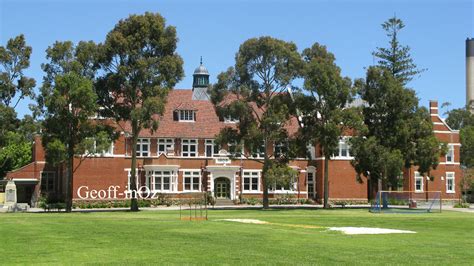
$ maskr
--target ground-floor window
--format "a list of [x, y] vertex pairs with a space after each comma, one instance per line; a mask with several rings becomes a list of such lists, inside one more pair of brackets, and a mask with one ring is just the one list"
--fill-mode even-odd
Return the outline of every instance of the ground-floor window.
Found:
[[44, 193], [54, 192], [55, 182], [55, 173], [53, 172], [42, 172], [41, 175], [41, 191]]
[[151, 179], [153, 183], [152, 185], [154, 190], [157, 191], [170, 191], [172, 190], [173, 172], [171, 171], [151, 171]]
[[243, 174], [243, 188], [244, 192], [258, 192], [259, 190], [260, 171], [244, 171]]
[[[135, 179], [136, 189], [138, 190], [140, 188], [140, 184], [139, 180], [140, 173], [138, 169], [136, 169], [135, 174]], [[131, 170], [127, 170], [128, 174], [127, 172], [128, 186], [128, 190], [131, 190], [131, 185], [132, 181], [131, 176]]]
[[415, 191], [418, 192], [423, 192], [423, 176], [421, 176], [419, 172], [415, 172], [415, 178], [414, 176], [415, 184]]
[[447, 172], [446, 175], [446, 193], [455, 193], [455, 173], [453, 172]]
[[309, 170], [308, 169], [307, 176], [307, 184], [308, 198], [315, 198], [315, 174], [313, 171]]
[[183, 175], [184, 181], [184, 191], [200, 191], [201, 185], [201, 174], [199, 170], [195, 170], [197, 171], [184, 171]]

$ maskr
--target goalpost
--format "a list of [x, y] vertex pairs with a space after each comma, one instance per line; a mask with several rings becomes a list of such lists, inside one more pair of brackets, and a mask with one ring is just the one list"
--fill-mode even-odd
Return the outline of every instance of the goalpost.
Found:
[[180, 194], [184, 197], [180, 201], [180, 220], [198, 221], [203, 220], [208, 220], [208, 194], [205, 192], [196, 192], [194, 193], [186, 193]]
[[419, 213], [442, 212], [442, 206], [441, 191], [425, 191], [421, 192], [417, 191], [379, 191], [375, 200], [371, 202], [370, 212], [381, 213]]

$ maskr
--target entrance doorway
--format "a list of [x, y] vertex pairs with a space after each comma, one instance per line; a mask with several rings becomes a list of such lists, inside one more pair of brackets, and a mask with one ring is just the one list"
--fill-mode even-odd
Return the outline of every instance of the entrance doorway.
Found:
[[230, 199], [230, 180], [224, 177], [220, 177], [214, 180], [214, 194], [217, 199]]

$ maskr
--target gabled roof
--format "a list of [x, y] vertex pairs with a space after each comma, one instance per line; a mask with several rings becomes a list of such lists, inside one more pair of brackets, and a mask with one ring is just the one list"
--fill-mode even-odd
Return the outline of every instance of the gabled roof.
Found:
[[[231, 127], [235, 125], [220, 121], [213, 105], [210, 101], [204, 100], [193, 100], [192, 95], [193, 93], [191, 89], [175, 89], [169, 92], [164, 114], [158, 118], [159, 124], [158, 128], [156, 132], [151, 133], [149, 129], [145, 129], [140, 132], [140, 137], [152, 137], [175, 138], [213, 138], [225, 127]], [[196, 121], [192, 122], [183, 122], [175, 121], [172, 113], [176, 110], [192, 110], [196, 111]], [[291, 135], [296, 132], [298, 128], [298, 124], [296, 118], [291, 120], [287, 129]], [[126, 131], [131, 132], [131, 128], [130, 123], [124, 123], [123, 128]]]

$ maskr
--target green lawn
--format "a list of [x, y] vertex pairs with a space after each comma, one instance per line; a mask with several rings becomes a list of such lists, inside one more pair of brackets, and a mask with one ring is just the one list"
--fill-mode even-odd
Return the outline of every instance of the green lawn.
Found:
[[[341, 264], [440, 264], [447, 265], [474, 263], [474, 213], [447, 212], [431, 214], [372, 214], [365, 210], [228, 210], [228, 211], [209, 211], [209, 221], [193, 222], [179, 220], [179, 211], [144, 211], [137, 213], [121, 212], [64, 214], [60, 213], [0, 214], [0, 264], [27, 264], [32, 263], [55, 264], [100, 263], [141, 264], [145, 263], [210, 264]], [[346, 235], [324, 229], [291, 227], [280, 224], [296, 224], [318, 226], [357, 226], [412, 230], [417, 234], [367, 235]], [[226, 218], [245, 218], [258, 219], [278, 224], [261, 225], [218, 221]]]

